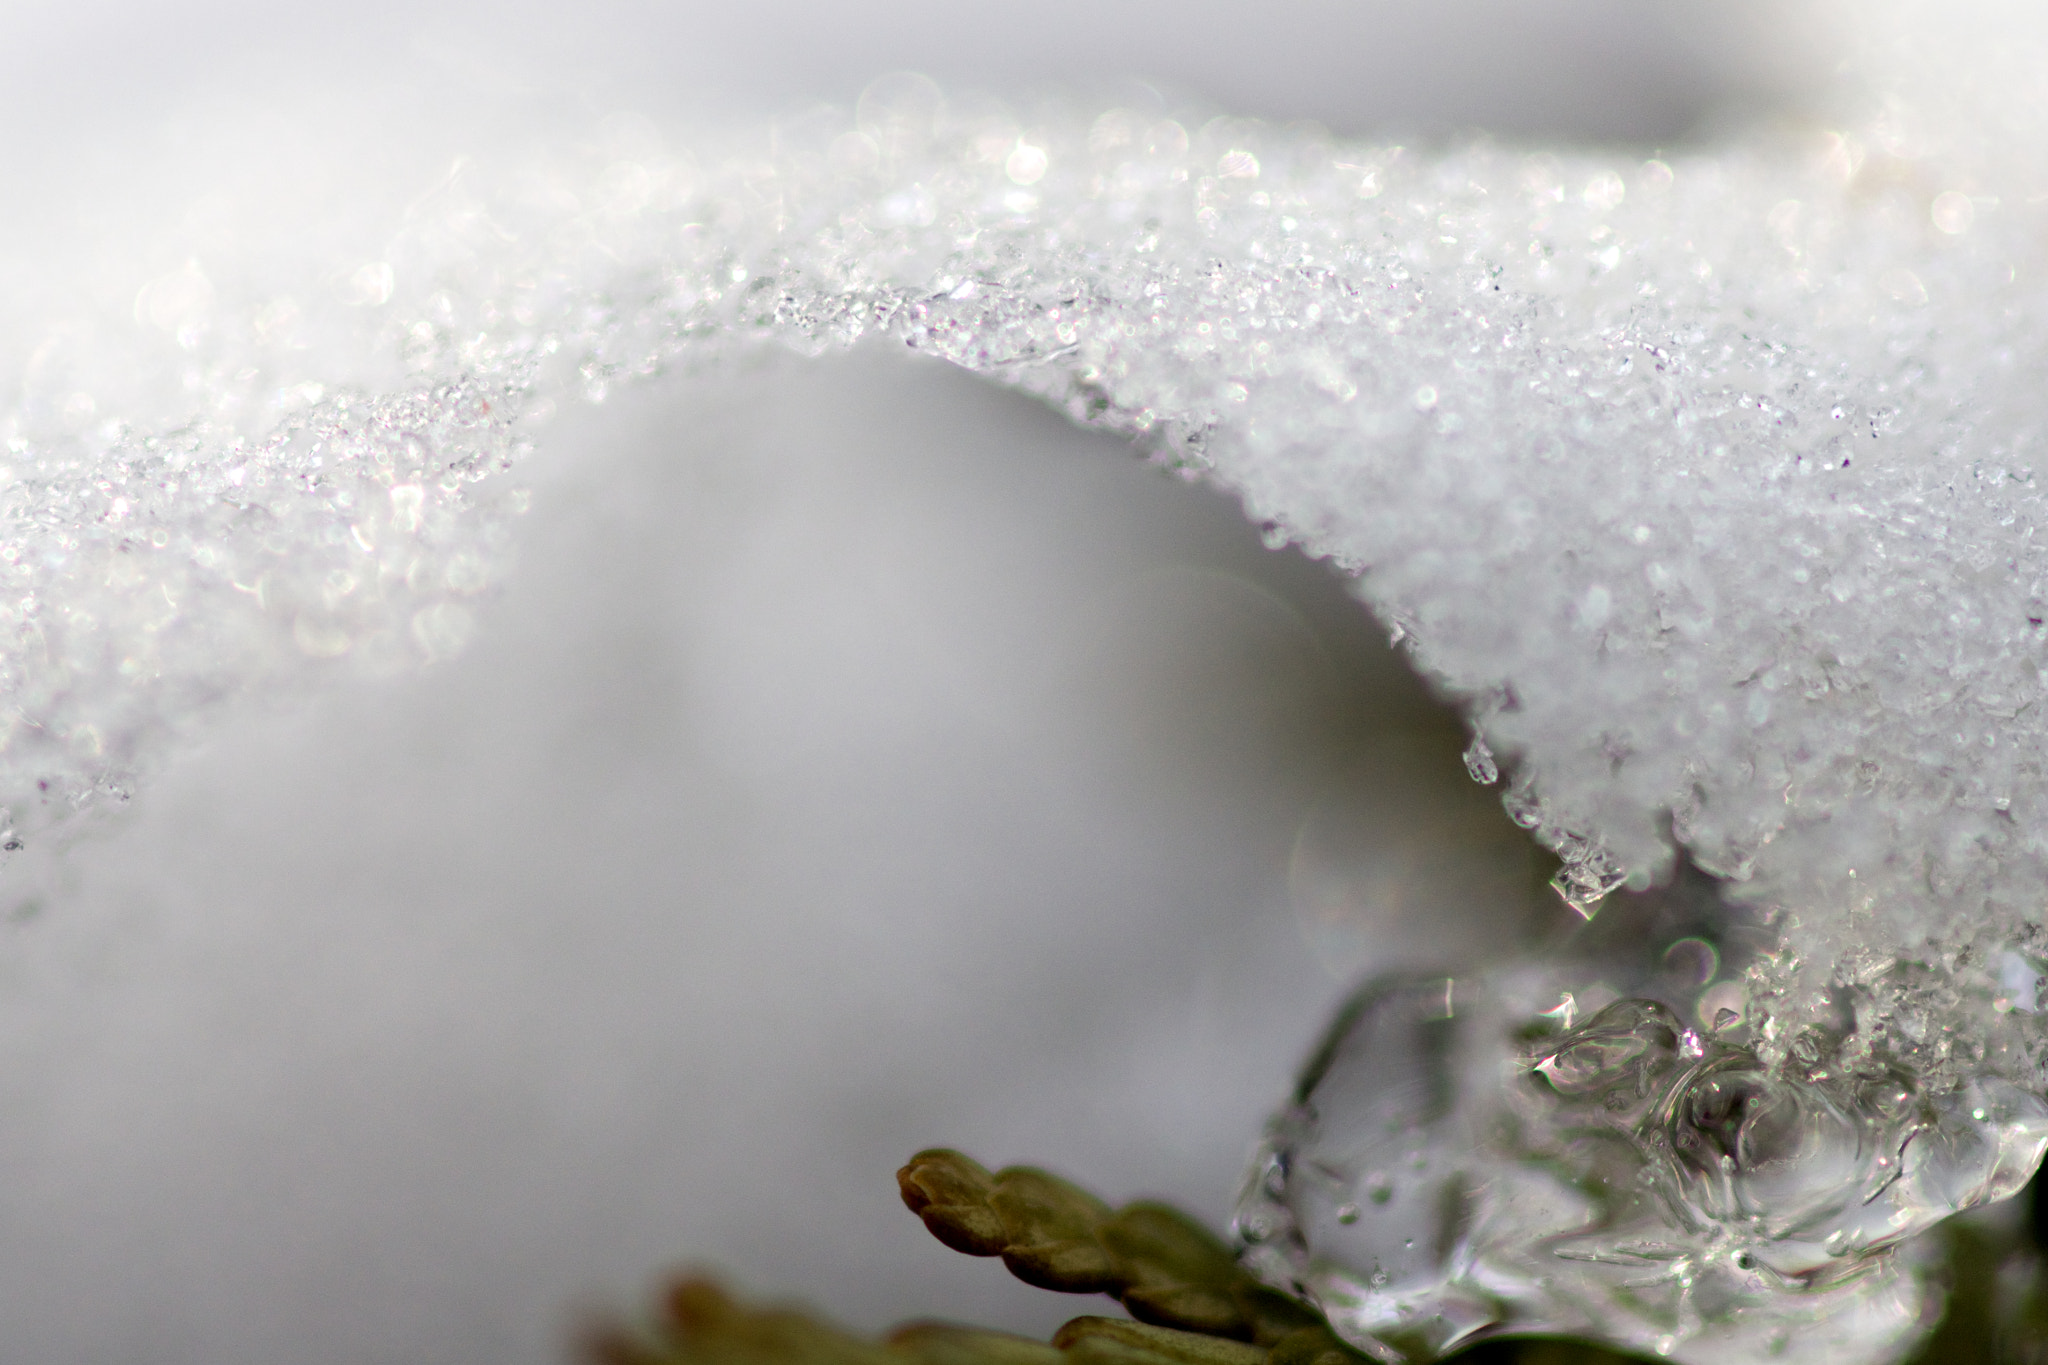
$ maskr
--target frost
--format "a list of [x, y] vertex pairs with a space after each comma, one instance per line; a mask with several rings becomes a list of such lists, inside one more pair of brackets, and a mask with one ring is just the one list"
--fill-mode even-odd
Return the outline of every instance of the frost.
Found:
[[[1135, 440], [1161, 464], [1234, 490], [1255, 523], [1337, 566], [1475, 726], [1467, 764], [1562, 861], [1557, 890], [1588, 919], [1618, 887], [1651, 888], [1692, 867], [1724, 880], [1775, 938], [1737, 989], [1757, 1065], [1909, 1073], [1928, 1096], [2044, 1088], [2033, 989], [2048, 895], [2048, 713], [2040, 706], [2048, 633], [2040, 378], [2048, 313], [2041, 22], [2019, 6], [1858, 11], [1863, 47], [1825, 122], [1647, 159], [1617, 152], [1372, 144], [1185, 111], [952, 101], [921, 77], [878, 82], [854, 111], [673, 148], [645, 121], [615, 120], [579, 139], [467, 148], [444, 180], [398, 200], [335, 189], [327, 213], [360, 228], [345, 256], [286, 252], [260, 269], [172, 233], [120, 303], [36, 348], [0, 426], [1, 828], [8, 851], [130, 791], [166, 753], [236, 700], [430, 662], [463, 648], [525, 498], [510, 474], [548, 412], [665, 370], [725, 364], [763, 344], [817, 353], [878, 338], [963, 366]], [[1814, 1031], [1855, 1000], [1847, 1028]]]

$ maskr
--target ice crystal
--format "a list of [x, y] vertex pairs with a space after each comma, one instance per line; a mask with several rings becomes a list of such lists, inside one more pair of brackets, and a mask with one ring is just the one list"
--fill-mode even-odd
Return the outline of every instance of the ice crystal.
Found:
[[[1930, 1092], [1912, 1070], [1767, 1064], [1740, 1012], [1699, 984], [1692, 953], [1677, 952], [1652, 972], [1618, 961], [1508, 970], [1480, 978], [1372, 983], [1346, 1008], [1254, 1160], [1236, 1222], [1249, 1264], [1269, 1282], [1321, 1305], [1338, 1332], [1377, 1360], [1431, 1361], [1479, 1338], [1509, 1332], [1569, 1333], [1701, 1365], [1780, 1359], [1812, 1365], [1864, 1365], [1896, 1358], [1939, 1313], [1909, 1238], [1960, 1210], [2016, 1194], [2048, 1147], [2048, 1102], [1996, 1073]], [[1612, 996], [1602, 977], [1630, 992], [1585, 1017], [1560, 978]]]

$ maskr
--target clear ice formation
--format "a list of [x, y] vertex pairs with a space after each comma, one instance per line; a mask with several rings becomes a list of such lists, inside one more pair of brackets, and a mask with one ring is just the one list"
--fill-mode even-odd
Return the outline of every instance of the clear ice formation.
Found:
[[[1627, 921], [1560, 960], [1501, 969], [1479, 977], [1372, 981], [1345, 1007], [1255, 1156], [1235, 1220], [1248, 1265], [1271, 1283], [1320, 1304], [1339, 1332], [1378, 1361], [1425, 1361], [1500, 1332], [1559, 1332], [1704, 1365], [1787, 1359], [1811, 1365], [1864, 1365], [1896, 1358], [1940, 1314], [1908, 1239], [1957, 1211], [2017, 1194], [2048, 1149], [2048, 1103], [2024, 1085], [1989, 1071], [1934, 1095], [1908, 1067], [1769, 1064], [1737, 999], [1712, 983], [1742, 933], [1711, 939], [1731, 918], [1708, 902], [1676, 924], [1667, 892], [1615, 908]], [[1831, 1040], [1838, 1048], [1856, 1021], [1843, 1010]], [[1594, 983], [1582, 998], [1558, 983]]]
[[[1475, 727], [1468, 765], [1562, 861], [1558, 889], [1583, 913], [1703, 869], [1765, 938], [1692, 993], [1616, 995], [1634, 968], [1557, 966], [1476, 984], [1478, 1007], [1435, 1022], [1405, 987], [1372, 996], [1278, 1143], [1370, 1190], [1390, 1122], [1460, 1161], [1476, 1200], [1457, 1273], [1382, 1254], [1389, 1220], [1326, 1218], [1322, 1193], [1281, 1189], [1311, 1259], [1351, 1287], [1314, 1289], [1365, 1338], [1429, 1336], [1367, 1261], [1455, 1325], [1478, 1293], [1505, 1326], [1547, 1320], [1694, 1360], [1732, 1359], [1804, 1312], [1902, 1341], [1917, 1289], [1890, 1247], [1943, 1211], [2007, 1192], [2039, 1153], [2048, 864], [2047, 550], [2041, 542], [2048, 251], [2042, 20], [2025, 5], [1861, 5], [1839, 17], [1854, 52], [1807, 121], [1663, 155], [1466, 143], [1411, 148], [1160, 108], [1001, 107], [906, 76], [879, 81], [854, 109], [681, 144], [630, 118], [572, 137], [469, 145], [438, 184], [330, 184], [303, 239], [256, 211], [232, 249], [196, 210], [138, 252], [83, 274], [78, 308], [29, 354], [0, 429], [4, 850], [50, 848], [238, 701], [420, 664], [462, 648], [527, 497], [512, 470], [551, 410], [669, 368], [730, 364], [762, 344], [819, 352], [881, 338], [1047, 398], [1080, 421], [1128, 434], [1162, 464], [1234, 491], [1265, 532], [1335, 564]], [[1566, 991], [1612, 1003], [1529, 1032]], [[1590, 1181], [1607, 1191], [1597, 1232], [1578, 1225]], [[35, 889], [17, 856], [11, 896]]]

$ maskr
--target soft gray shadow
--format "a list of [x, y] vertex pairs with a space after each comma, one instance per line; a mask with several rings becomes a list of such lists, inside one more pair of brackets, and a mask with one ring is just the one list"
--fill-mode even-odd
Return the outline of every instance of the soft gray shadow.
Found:
[[[0, 1314], [17, 1360], [201, 1365], [538, 1362], [555, 1358], [572, 1305], [631, 1302], [661, 1266], [707, 1260], [755, 1291], [800, 1295], [862, 1327], [933, 1312], [1041, 1332], [1082, 1309], [938, 1247], [895, 1200], [893, 1168], [934, 1142], [1062, 1169], [1115, 1197], [1164, 1194], [1222, 1223], [1246, 1148], [1343, 983], [1320, 966], [1287, 888], [1298, 832], [1311, 814], [1386, 809], [1358, 793], [1416, 781], [1455, 831], [1502, 818], [1477, 786], [1441, 805], [1461, 739], [1322, 567], [1265, 549], [1228, 503], [1144, 466], [1126, 449], [950, 371], [871, 354], [669, 382], [555, 431], [517, 575], [468, 655], [419, 680], [346, 691], [295, 717], [240, 725], [150, 789], [52, 914], [12, 932], [0, 1008]], [[1368, 887], [1351, 901], [1353, 967], [1499, 950], [1555, 912], [1511, 895], [1414, 921]]]
[[1671, 144], [1704, 125], [1762, 114], [1827, 82], [1837, 54], [1816, 2], [1689, 4], [1676, 0], [1287, 0], [1045, 0], [1029, 5], [963, 5], [947, 0], [889, 0], [856, 6], [785, 0], [739, 5], [703, 1], [593, 0], [589, 3], [367, 0], [346, 12], [230, 0], [85, 0], [61, 9], [23, 10], [0, 21], [0, 98], [17, 156], [39, 144], [93, 142], [192, 102], [333, 88], [384, 98], [415, 98], [431, 87], [495, 103], [509, 91], [551, 92], [593, 107], [768, 113], [820, 99], [849, 103], [882, 71], [919, 68], [948, 83], [1027, 90], [1149, 80], [1236, 115], [1318, 120], [1341, 132], [1491, 130], [1517, 137]]

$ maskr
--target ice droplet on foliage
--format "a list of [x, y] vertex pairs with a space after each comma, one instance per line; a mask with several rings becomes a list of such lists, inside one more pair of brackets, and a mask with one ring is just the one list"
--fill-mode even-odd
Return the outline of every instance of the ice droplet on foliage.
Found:
[[[1596, 926], [1605, 900], [1700, 868], [1769, 942], [1740, 954], [1700, 927], [1728, 975], [1695, 999], [1557, 1006], [1512, 989], [1433, 1033], [1392, 990], [1353, 1024], [1443, 1038], [1446, 1093], [1507, 1068], [1493, 1095], [1523, 1131], [1498, 1152], [1427, 1105], [1398, 1112], [1447, 1129], [1438, 1161], [1542, 1162], [1560, 1143], [1648, 1173], [1611, 1235], [1573, 1232], [1585, 1192], [1507, 1183], [1460, 1233], [1473, 1256], [1449, 1281], [1423, 1223], [1410, 1261], [1351, 1265], [1339, 1321], [1433, 1340], [1525, 1306], [1686, 1292], [1625, 1330], [1588, 1309], [1585, 1329], [1703, 1361], [1803, 1292], [1870, 1323], [1918, 1291], [1885, 1247], [1942, 1210], [2001, 1193], [2037, 1150], [2048, 821], [2042, 356], [2048, 353], [2048, 117], [2040, 15], [1991, 0], [1967, 6], [1864, 5], [1843, 18], [1859, 45], [1823, 121], [1660, 156], [1465, 143], [1412, 148], [1173, 110], [957, 102], [921, 76], [878, 81], [854, 110], [671, 147], [647, 120], [613, 119], [588, 136], [472, 146], [431, 186], [329, 185], [318, 209], [348, 244], [250, 255], [184, 225], [152, 244], [126, 293], [32, 347], [0, 431], [1, 808], [6, 852], [114, 799], [236, 699], [423, 663], [462, 649], [526, 496], [507, 475], [549, 411], [667, 369], [721, 364], [764, 344], [817, 353], [880, 337], [1037, 395], [1239, 495], [1254, 524], [1333, 563], [1474, 724], [1468, 764], [1562, 860], [1558, 891]], [[1411, 1208], [1405, 1153], [1377, 1153], [1328, 1246], [1311, 1204], [1291, 1205], [1309, 1256], [1334, 1267]], [[1858, 1213], [1826, 1191], [1868, 1188], [1888, 1143], [1911, 1171]], [[1364, 1151], [1325, 1116], [1281, 1147]], [[1587, 1254], [1544, 1262], [1547, 1288], [1515, 1279], [1558, 1236]], [[1440, 1331], [1393, 1285], [1436, 1285]]]
[[[1851, 1365], [1891, 1359], [1937, 1315], [1909, 1238], [1959, 1210], [2018, 1193], [2048, 1147], [2048, 1104], [2022, 1084], [1993, 1073], [1929, 1090], [1910, 1064], [1840, 1066], [1766, 1062], [1757, 1035], [1721, 990], [1698, 991], [1698, 953], [1665, 953], [1664, 965], [1618, 941], [1596, 957], [1502, 970], [1478, 979], [1373, 982], [1344, 1011], [1255, 1157], [1236, 1220], [1249, 1265], [1271, 1283], [1319, 1303], [1340, 1333], [1380, 1360], [1430, 1360], [1500, 1331], [1570, 1334], [1703, 1365], [1739, 1365], [1761, 1359]], [[1613, 1001], [1582, 1018], [1579, 1000], [1561, 982]], [[1657, 942], [1655, 914], [1631, 929]]]

